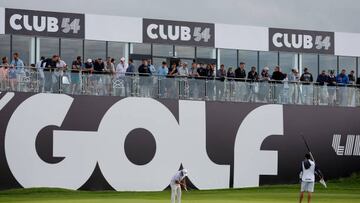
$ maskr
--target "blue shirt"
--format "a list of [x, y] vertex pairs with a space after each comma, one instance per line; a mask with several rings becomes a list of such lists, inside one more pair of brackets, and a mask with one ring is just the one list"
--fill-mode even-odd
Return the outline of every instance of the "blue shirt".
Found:
[[168, 75], [168, 68], [166, 67], [160, 67], [158, 71], [158, 75], [163, 76], [164, 76]]
[[11, 65], [15, 66], [15, 67], [18, 71], [19, 72], [23, 72], [24, 70], [24, 64], [22, 60], [20, 59], [16, 59], [18, 60], [12, 60]]
[[337, 83], [340, 84], [344, 85], [349, 83], [349, 79], [347, 75], [345, 74], [339, 74], [336, 78]]

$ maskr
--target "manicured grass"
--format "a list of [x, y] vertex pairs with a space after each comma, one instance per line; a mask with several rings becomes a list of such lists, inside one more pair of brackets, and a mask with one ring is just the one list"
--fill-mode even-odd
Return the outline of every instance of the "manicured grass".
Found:
[[[96, 191], [92, 192], [88, 191], [72, 191], [60, 189], [39, 188], [35, 189], [27, 189], [0, 191], [0, 202], [44, 203], [166, 203], [170, 202], [170, 191], [156, 192], [130, 192]], [[183, 202], [186, 203], [262, 203], [284, 203], [297, 202], [299, 185], [280, 185], [278, 186], [264, 186], [259, 188], [243, 189], [218, 190], [208, 191], [198, 191], [194, 190], [183, 193]], [[317, 184], [313, 199], [313, 203], [360, 203], [360, 175], [355, 175], [350, 178], [328, 182], [328, 189], [324, 189], [321, 185]]]

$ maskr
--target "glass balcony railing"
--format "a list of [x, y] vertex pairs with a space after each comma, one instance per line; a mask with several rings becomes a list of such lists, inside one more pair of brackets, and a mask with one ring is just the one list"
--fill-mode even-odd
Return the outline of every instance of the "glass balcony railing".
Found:
[[0, 74], [0, 91], [38, 92], [63, 93], [73, 95], [88, 95], [134, 97], [145, 97], [175, 99], [216, 101], [249, 102], [306, 105], [325, 105], [351, 107], [356, 107], [360, 106], [360, 86], [352, 85], [337, 85], [329, 86], [329, 84], [308, 83], [281, 81], [273, 81], [263, 80], [257, 81], [243, 80], [232, 78], [212, 78], [170, 77], [155, 75], [141, 76], [137, 73], [133, 73], [119, 77], [117, 76], [102, 72], [82, 72], [54, 70], [42, 71], [32, 68], [13, 69], [8, 68], [6, 73]]

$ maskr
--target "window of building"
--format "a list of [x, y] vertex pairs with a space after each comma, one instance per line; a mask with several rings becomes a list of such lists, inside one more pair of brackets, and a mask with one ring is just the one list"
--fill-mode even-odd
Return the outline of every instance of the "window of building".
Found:
[[[9, 61], [11, 56], [10, 49], [10, 35], [0, 35], [0, 58], [4, 57], [4, 56], [8, 57]], [[1, 60], [0, 62], [1, 64]]]
[[339, 59], [339, 71], [342, 71], [340, 70], [345, 69], [347, 74], [349, 74], [351, 70], [354, 70], [356, 74], [356, 57], [348, 57], [340, 56]]
[[20, 59], [22, 59], [25, 65], [28, 66], [35, 63], [35, 37], [23, 36], [14, 35], [12, 38], [12, 53], [14, 53], [16, 52], [20, 54]]
[[270, 69], [270, 73], [272, 73], [274, 69], [274, 67], [278, 65], [278, 53], [276, 52], [259, 52], [259, 61], [260, 69], [264, 69], [262, 68], [267, 67]]
[[[71, 67], [72, 61], [73, 61], [79, 56], [83, 57], [83, 40], [75, 39], [67, 39], [63, 38], [65, 39], [61, 39], [61, 57], [68, 65], [68, 67]], [[81, 59], [84, 61], [85, 61], [85, 59]]]
[[279, 64], [281, 68], [282, 72], [288, 74], [292, 72], [290, 71], [294, 68], [298, 69], [298, 54], [296, 53], [284, 52], [280, 52]]
[[[302, 73], [303, 73], [304, 68], [308, 68], [310, 73], [316, 78], [318, 74], [318, 55], [316, 54], [300, 54], [300, 68], [299, 72]], [[321, 72], [321, 69], [320, 70]]]
[[171, 45], [167, 45], [153, 44], [153, 56], [169, 57], [173, 57], [173, 46]]
[[57, 55], [59, 55], [59, 38], [46, 38], [40, 37], [42, 38], [37, 38], [37, 59], [38, 61], [40, 57], [43, 56], [47, 58], [52, 56], [56, 54]]
[[197, 47], [196, 50], [196, 54], [197, 58], [216, 59], [216, 50], [217, 49], [213, 48]]
[[135, 43], [131, 43], [130, 48], [130, 53], [133, 54], [150, 55], [151, 55], [151, 44]]
[[236, 50], [226, 49], [220, 49], [219, 52], [219, 56], [218, 60], [220, 61], [220, 64], [224, 64], [225, 66], [225, 68], [232, 67], [237, 67], [237, 52]]
[[246, 63], [246, 67], [247, 71], [250, 71], [250, 69], [253, 65], [254, 66], [258, 68], [258, 52], [256, 51], [251, 51], [239, 50], [238, 53], [238, 63], [236, 67], [239, 66], [239, 63], [242, 62]]
[[330, 70], [334, 70], [336, 74], [337, 72], [337, 56], [331, 55], [320, 55], [319, 59], [320, 67], [320, 71], [325, 70], [329, 71]]
[[114, 42], [108, 42], [108, 57], [114, 58], [119, 62], [121, 57], [125, 57], [126, 59], [130, 58], [128, 56], [128, 43]]
[[175, 56], [179, 58], [185, 58], [194, 59], [195, 57], [195, 49], [194, 47], [180, 46], [175, 46]]
[[85, 40], [85, 60], [88, 59], [93, 59], [93, 60], [98, 58], [102, 58], [104, 60], [106, 57], [106, 43], [107, 42], [103, 41]]

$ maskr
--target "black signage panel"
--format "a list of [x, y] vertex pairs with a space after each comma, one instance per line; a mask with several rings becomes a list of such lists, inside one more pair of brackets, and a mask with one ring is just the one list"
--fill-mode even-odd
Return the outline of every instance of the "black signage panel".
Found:
[[8, 34], [23, 35], [42, 36], [51, 37], [74, 38], [85, 38], [85, 14], [66, 13], [54, 12], [37, 11], [31, 10], [13, 9], [5, 8], [5, 33]]
[[311, 31], [305, 30], [280, 29], [278, 28], [269, 28], [269, 50], [272, 51], [296, 52], [305, 53], [332, 54], [334, 54], [335, 47], [334, 38], [334, 32]]
[[174, 21], [164, 20], [150, 19], [143, 19], [143, 42], [146, 43], [171, 44], [180, 45], [195, 46], [214, 47], [215, 43], [215, 25], [210, 23], [200, 23], [194, 22]]

